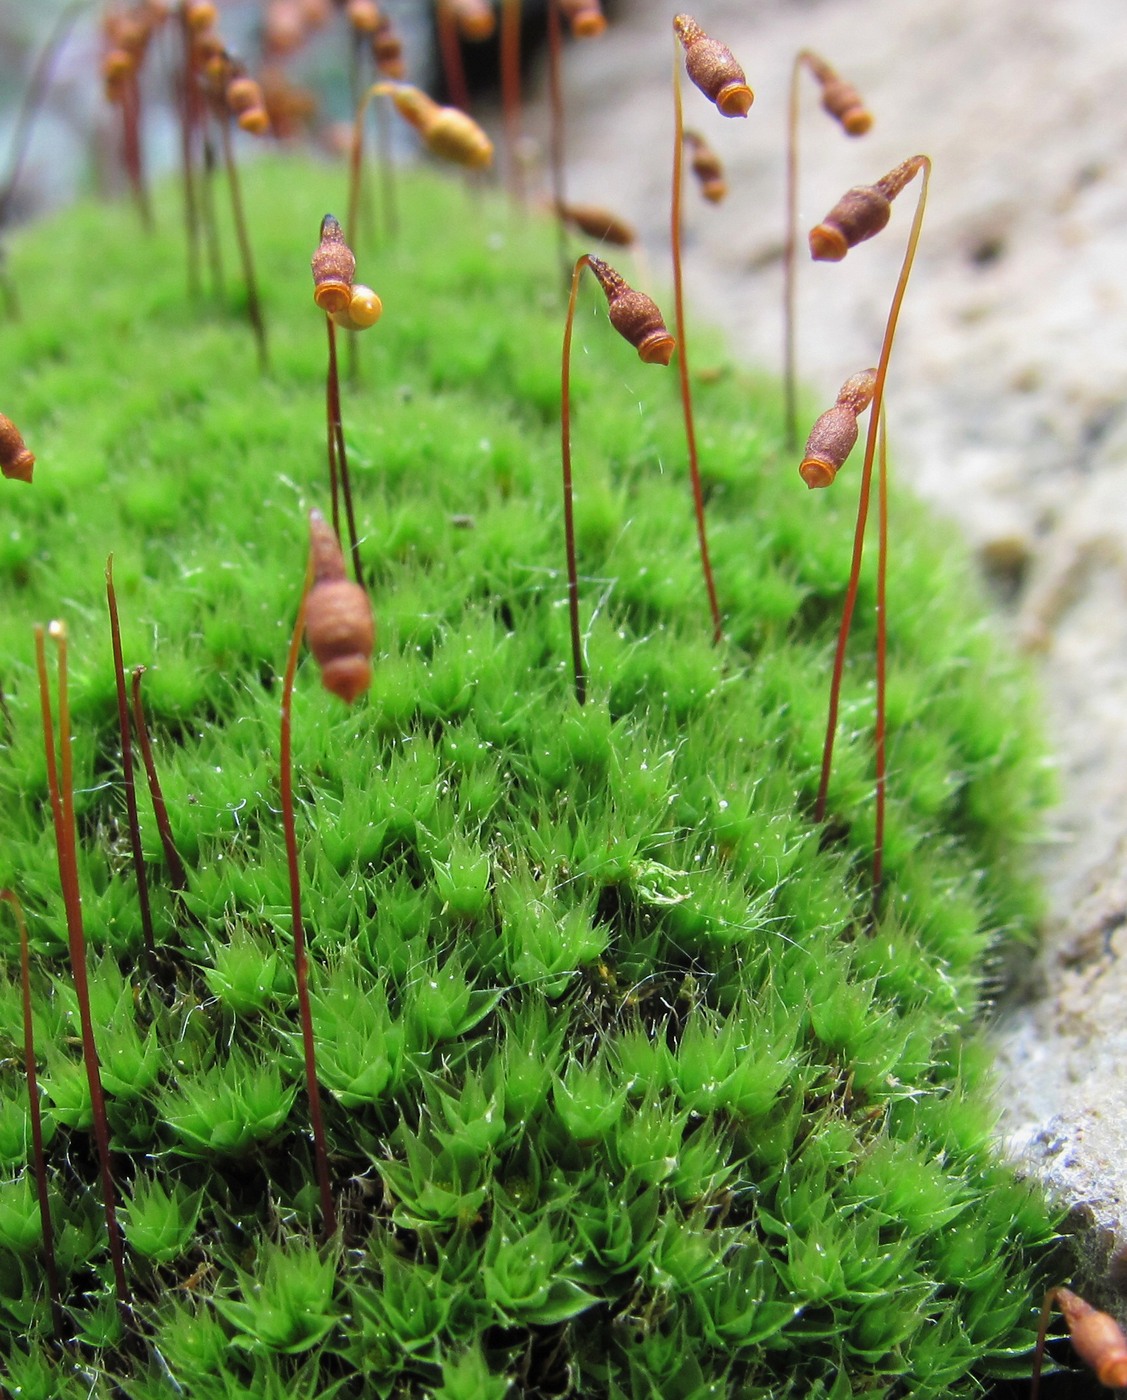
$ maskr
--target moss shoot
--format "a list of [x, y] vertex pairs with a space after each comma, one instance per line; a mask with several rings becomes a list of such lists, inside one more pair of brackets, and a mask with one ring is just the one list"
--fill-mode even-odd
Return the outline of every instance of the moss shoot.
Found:
[[[2, 882], [23, 898], [34, 948], [34, 1024], [46, 1110], [50, 1190], [70, 1347], [54, 1352], [29, 1151], [16, 924], [0, 913], [0, 1348], [8, 1391], [27, 1397], [615, 1397], [976, 1395], [987, 1378], [1027, 1369], [1047, 1211], [992, 1155], [986, 1057], [977, 1036], [993, 948], [1027, 926], [1035, 905], [1021, 857], [1045, 786], [1025, 689], [988, 628], [951, 540], [897, 497], [890, 577], [890, 789], [883, 917], [871, 928], [873, 588], [862, 583], [826, 828], [812, 825], [832, 648], [848, 566], [855, 479], [812, 497], [781, 453], [779, 393], [714, 362], [696, 387], [701, 454], [726, 642], [714, 647], [699, 568], [674, 374], [641, 365], [610, 329], [598, 289], [584, 291], [575, 344], [573, 426], [581, 602], [590, 680], [583, 709], [572, 694], [559, 474], [560, 291], [552, 234], [451, 182], [411, 179], [395, 246], [359, 246], [359, 275], [384, 298], [384, 319], [360, 341], [360, 382], [344, 386], [344, 417], [379, 652], [369, 699], [346, 711], [302, 661], [294, 704], [295, 781], [317, 1049], [341, 1234], [321, 1246], [296, 1005], [278, 778], [280, 676], [303, 582], [309, 506], [325, 508], [324, 325], [311, 300], [309, 262], [322, 213], [343, 203], [343, 174], [280, 160], [259, 162], [243, 179], [271, 340], [272, 372], [264, 378], [234, 296], [187, 299], [176, 191], [158, 201], [159, 233], [142, 237], [128, 209], [81, 207], [26, 233], [10, 250], [25, 316], [0, 343], [3, 401], [39, 459], [33, 487], [5, 483], [0, 541]], [[116, 1313], [49, 810], [31, 627], [58, 616], [69, 628], [80, 877], [135, 1331]], [[141, 809], [160, 971], [146, 980], [127, 834], [103, 568], [112, 549], [127, 668], [138, 664], [187, 892], [172, 892], [147, 796]]]

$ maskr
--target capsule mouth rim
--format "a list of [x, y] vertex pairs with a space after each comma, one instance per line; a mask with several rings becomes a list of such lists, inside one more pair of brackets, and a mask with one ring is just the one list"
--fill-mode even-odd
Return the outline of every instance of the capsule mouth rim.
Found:
[[318, 307], [330, 315], [347, 309], [351, 301], [352, 292], [351, 285], [333, 278], [320, 283], [314, 289], [313, 299]]
[[241, 130], [256, 136], [268, 134], [270, 127], [269, 114], [264, 106], [250, 107], [236, 116], [237, 124]]
[[571, 23], [571, 32], [575, 38], [586, 38], [597, 37], [603, 34], [607, 27], [607, 21], [604, 15], [596, 13], [592, 13], [585, 15], [578, 15]]
[[848, 251], [849, 245], [843, 233], [836, 226], [826, 223], [820, 223], [810, 230], [808, 238], [811, 255], [814, 260], [819, 261], [837, 262], [844, 259]]
[[754, 93], [746, 82], [732, 81], [722, 87], [716, 96], [715, 104], [721, 114], [727, 117], [745, 117], [754, 101]]
[[799, 467], [799, 474], [809, 489], [822, 489], [832, 485], [836, 477], [838, 468], [824, 459], [815, 457], [806, 457]]
[[871, 128], [873, 124], [873, 117], [866, 107], [858, 107], [849, 110], [842, 116], [841, 123], [844, 129], [849, 136], [857, 137], [866, 134]]
[[643, 363], [669, 365], [676, 346], [675, 337], [666, 329], [652, 331], [644, 337], [637, 347], [638, 354]]
[[0, 474], [6, 479], [20, 481], [31, 485], [33, 477], [33, 471], [36, 459], [34, 454], [26, 447], [17, 453], [10, 462], [5, 462], [0, 468]]

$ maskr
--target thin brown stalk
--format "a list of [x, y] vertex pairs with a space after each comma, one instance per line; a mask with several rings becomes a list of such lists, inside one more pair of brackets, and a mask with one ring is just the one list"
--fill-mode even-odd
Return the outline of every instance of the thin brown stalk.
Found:
[[565, 117], [562, 77], [562, 34], [558, 0], [549, 0], [547, 22], [548, 26], [550, 127], [549, 150], [552, 198], [556, 221], [559, 256], [566, 286], [569, 270], [568, 238], [564, 210], [566, 206], [564, 141]]
[[86, 949], [78, 880], [73, 798], [73, 780], [67, 675], [67, 643], [65, 625], [54, 621], [48, 630], [58, 649], [58, 729], [59, 759], [56, 767], [55, 748], [43, 626], [34, 629], [49, 791], [55, 833], [58, 866], [66, 916], [70, 962], [80, 1018], [83, 1058], [91, 1101], [92, 1123], [100, 1166], [105, 1218], [118, 1307], [127, 1325], [131, 1323], [131, 1298], [125, 1274], [123, 1242], [117, 1218], [110, 1152], [109, 1130], [93, 1027], [86, 962]]
[[889, 360], [899, 314], [920, 235], [931, 171], [931, 160], [925, 156], [916, 157], [922, 175], [921, 186], [904, 256], [888, 315], [877, 368], [860, 483], [858, 510], [851, 566], [834, 660], [821, 774], [815, 809], [815, 820], [821, 822], [825, 817], [844, 666], [845, 653], [857, 597], [871, 489], [873, 467]]
[[468, 113], [470, 109], [470, 99], [456, 18], [447, 0], [437, 0], [436, 17], [438, 44], [444, 82], [450, 104]]
[[123, 87], [121, 104], [122, 118], [123, 159], [127, 176], [142, 227], [147, 233], [153, 230], [153, 216], [144, 174], [143, 154], [141, 140], [141, 111], [139, 78], [134, 70], [126, 79]]
[[878, 555], [877, 588], [875, 759], [875, 817], [873, 871], [873, 897], [874, 917], [878, 911], [883, 881], [883, 859], [886, 803], [886, 754], [887, 586], [888, 505], [887, 440], [886, 417], [882, 403], [878, 442]]
[[524, 203], [525, 193], [521, 156], [522, 122], [521, 44], [522, 0], [501, 0], [500, 23], [500, 53], [502, 108], [506, 151], [506, 180], [509, 196], [516, 203]]
[[186, 870], [175, 845], [156, 765], [142, 703], [141, 680], [146, 668], [139, 665], [132, 670], [132, 706], [134, 725], [144, 765], [157, 827], [161, 841], [172, 887], [179, 892], [186, 890], [188, 883]]
[[582, 706], [586, 700], [587, 678], [584, 665], [579, 619], [578, 581], [573, 501], [570, 415], [570, 365], [574, 318], [582, 269], [589, 264], [589, 255], [583, 254], [576, 261], [572, 276], [563, 343], [561, 374], [561, 452], [566, 561], [568, 577], [568, 602], [576, 700]]
[[215, 207], [214, 184], [217, 161], [210, 129], [210, 120], [205, 111], [203, 119], [203, 170], [199, 188], [201, 218], [214, 295], [222, 300], [224, 293], [225, 279], [220, 241], [218, 235]]
[[78, 16], [87, 6], [87, 0], [80, 0], [66, 6], [59, 14], [36, 61], [12, 129], [7, 171], [0, 192], [0, 230], [6, 225], [10, 207], [26, 158], [35, 121], [44, 101], [55, 62]]
[[147, 971], [151, 977], [155, 970], [155, 946], [147, 879], [142, 846], [134, 776], [127, 693], [120, 632], [119, 616], [112, 572], [112, 553], [107, 558], [105, 573], [121, 747], [123, 785], [125, 794], [130, 846], [136, 879]]
[[358, 535], [354, 512], [341, 409], [338, 359], [336, 344], [336, 328], [331, 316], [326, 315], [328, 342], [327, 406], [328, 424], [330, 480], [333, 491], [332, 501], [334, 529], [339, 536], [337, 493], [337, 479], [339, 474], [340, 493], [343, 497], [349, 535], [350, 551], [353, 569], [357, 583], [363, 584]]
[[198, 297], [200, 290], [200, 218], [194, 164], [194, 135], [200, 124], [202, 100], [197, 84], [190, 29], [188, 25], [186, 8], [181, 6], [178, 13], [183, 60], [180, 82], [180, 151], [183, 189], [188, 291], [193, 300]]
[[11, 889], [1, 889], [0, 899], [9, 903], [16, 920], [20, 936], [22, 1008], [25, 1070], [27, 1078], [34, 1171], [42, 1231], [44, 1262], [55, 1340], [60, 1343], [64, 1340], [65, 1330], [55, 1253], [53, 1225], [48, 1192], [46, 1163], [37, 1075], [31, 996], [29, 947], [27, 929], [20, 901]]
[[314, 1031], [308, 989], [308, 961], [301, 906], [300, 871], [292, 788], [292, 698], [297, 663], [305, 622], [306, 605], [312, 572], [307, 569], [302, 595], [288, 653], [281, 704], [280, 757], [280, 794], [290, 891], [295, 972], [303, 1046], [304, 1063], [316, 1168], [321, 1200], [323, 1233], [325, 1238], [333, 1237], [337, 1228], [337, 1214], [330, 1181], [327, 1149], [315, 1059]]
[[801, 52], [794, 57], [789, 88], [785, 172], [785, 223], [783, 257], [784, 289], [784, 318], [783, 337], [785, 446], [789, 452], [795, 452], [798, 443], [796, 373], [795, 320], [798, 201], [798, 140], [800, 79], [803, 57]]
[[256, 341], [260, 370], [266, 372], [269, 367], [266, 332], [258, 291], [252, 252], [245, 217], [230, 131], [230, 122], [225, 114], [217, 118], [219, 124], [224, 162], [227, 174], [235, 228], [245, 280], [248, 314]]
[[723, 626], [708, 549], [703, 496], [692, 402], [690, 375], [686, 348], [681, 238], [684, 133], [681, 88], [681, 47], [675, 42], [673, 80], [675, 123], [671, 207], [671, 237], [679, 379], [700, 556], [713, 628], [713, 641], [719, 643], [723, 636]]

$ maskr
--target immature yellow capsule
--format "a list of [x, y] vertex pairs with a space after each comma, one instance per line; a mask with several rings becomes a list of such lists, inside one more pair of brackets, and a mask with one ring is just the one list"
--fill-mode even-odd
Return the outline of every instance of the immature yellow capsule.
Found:
[[468, 115], [457, 108], [441, 106], [420, 89], [409, 84], [399, 84], [390, 94], [397, 111], [419, 132], [428, 149], [437, 156], [471, 168], [484, 168], [492, 164], [493, 144], [480, 126]]
[[352, 294], [348, 306], [341, 311], [331, 313], [332, 320], [339, 327], [354, 331], [361, 331], [369, 328], [377, 322], [382, 314], [382, 301], [373, 289], [362, 284], [354, 284], [351, 290]]

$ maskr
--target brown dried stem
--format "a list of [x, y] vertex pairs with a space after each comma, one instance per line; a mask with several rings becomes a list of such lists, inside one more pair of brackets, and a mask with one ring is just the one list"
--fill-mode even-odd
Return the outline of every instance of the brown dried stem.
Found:
[[337, 481], [344, 501], [353, 571], [357, 582], [363, 582], [357, 527], [355, 519], [342, 418], [336, 335], [336, 327], [330, 315], [326, 315], [328, 342], [327, 404], [330, 481], [332, 492], [333, 526], [339, 537], [339, 512], [337, 500]]
[[290, 891], [294, 963], [303, 1047], [304, 1064], [316, 1169], [321, 1200], [323, 1236], [327, 1239], [337, 1232], [337, 1215], [329, 1173], [327, 1149], [315, 1058], [314, 1033], [308, 989], [308, 961], [301, 906], [300, 870], [294, 811], [292, 781], [292, 697], [298, 657], [305, 624], [306, 605], [311, 578], [311, 569], [307, 568], [301, 599], [288, 653], [282, 693], [280, 740], [280, 794]]
[[66, 916], [70, 962], [80, 1018], [83, 1057], [91, 1103], [93, 1129], [100, 1166], [105, 1218], [118, 1307], [127, 1325], [131, 1324], [131, 1298], [125, 1274], [123, 1243], [117, 1218], [111, 1162], [109, 1130], [93, 1028], [86, 962], [86, 950], [78, 878], [73, 800], [73, 772], [69, 715], [66, 629], [61, 622], [53, 622], [48, 629], [58, 649], [58, 763], [56, 758], [43, 626], [37, 625], [34, 631], [49, 792], [56, 842], [57, 859]]
[[221, 135], [222, 151], [228, 179], [233, 216], [246, 288], [248, 314], [256, 342], [260, 370], [266, 372], [269, 368], [266, 329], [259, 297], [253, 258], [231, 138], [229, 117], [224, 113], [217, 116]]
[[506, 153], [506, 185], [510, 198], [517, 203], [523, 203], [525, 194], [521, 154], [522, 125], [521, 46], [522, 0], [501, 0], [500, 38], [501, 91]]
[[820, 782], [815, 807], [815, 821], [822, 821], [825, 815], [846, 648], [857, 596], [871, 488], [872, 472], [889, 359], [902, 303], [920, 235], [931, 171], [931, 159], [922, 155], [912, 158], [914, 173], [922, 172], [922, 181], [905, 253], [889, 310], [877, 368], [860, 483], [858, 511], [851, 566], [835, 654]]
[[188, 883], [186, 870], [176, 848], [160, 783], [142, 703], [141, 680], [146, 668], [139, 665], [132, 670], [132, 708], [135, 731], [141, 751], [159, 836], [161, 841], [172, 887], [179, 892], [186, 890]]
[[62, 1310], [54, 1245], [54, 1233], [48, 1192], [46, 1162], [36, 1064], [30, 982], [30, 967], [28, 934], [20, 901], [11, 889], [1, 889], [0, 898], [11, 906], [18, 928], [20, 941], [22, 1010], [25, 1070], [27, 1078], [34, 1173], [42, 1230], [44, 1263], [56, 1342], [62, 1343], [65, 1336], [65, 1324]]
[[105, 573], [121, 748], [123, 785], [125, 794], [130, 847], [135, 873], [147, 971], [151, 977], [155, 970], [155, 946], [146, 870], [141, 839], [134, 775], [127, 692], [123, 661], [119, 617], [112, 569], [113, 557], [112, 552], [107, 559]]
[[675, 46], [673, 81], [675, 125], [671, 204], [671, 236], [676, 336], [679, 348], [679, 380], [701, 564], [713, 628], [713, 640], [718, 644], [723, 638], [723, 626], [709, 554], [704, 509], [703, 493], [693, 411], [690, 376], [686, 350], [681, 238], [684, 130], [681, 88], [681, 49]]

